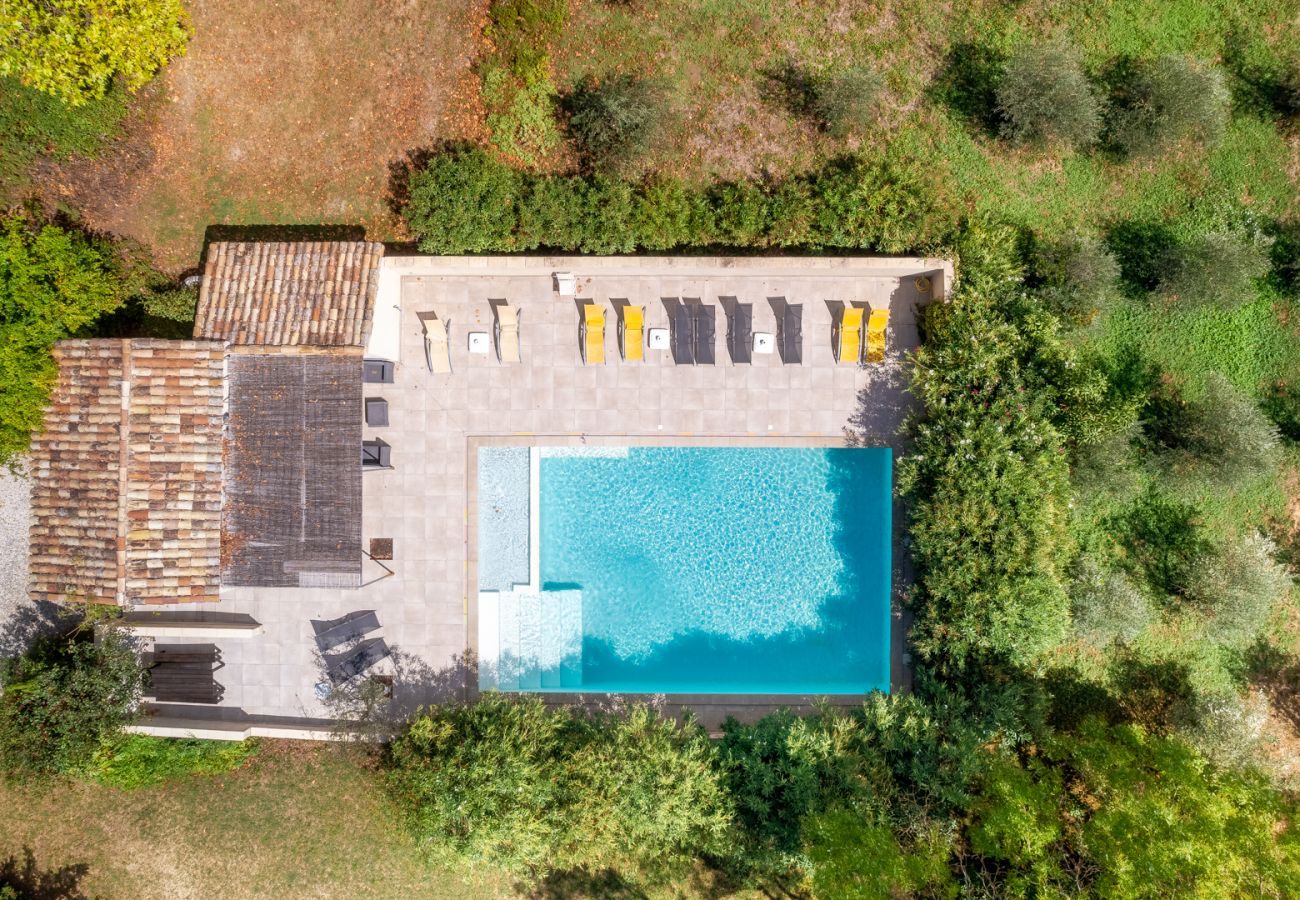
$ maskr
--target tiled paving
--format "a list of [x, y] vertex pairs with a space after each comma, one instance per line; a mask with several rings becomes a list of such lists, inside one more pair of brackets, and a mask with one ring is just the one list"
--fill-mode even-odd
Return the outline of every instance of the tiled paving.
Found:
[[[365, 394], [388, 400], [390, 426], [365, 428], [365, 438], [380, 438], [392, 446], [392, 469], [364, 473], [362, 546], [374, 538], [393, 539], [393, 561], [364, 563], [361, 590], [223, 588], [219, 608], [221, 613], [247, 613], [266, 627], [259, 637], [221, 642], [225, 666], [216, 676], [226, 687], [224, 704], [257, 715], [313, 718], [326, 714], [313, 691], [321, 676], [311, 622], [374, 609], [396, 660], [398, 698], [405, 707], [461, 693], [460, 664], [469, 645], [472, 583], [470, 447], [486, 442], [566, 443], [624, 437], [643, 443], [660, 439], [696, 443], [763, 442], [818, 446], [843, 439], [849, 422], [881, 443], [890, 443], [908, 403], [901, 391], [900, 353], [917, 345], [915, 309], [951, 281], [951, 268], [936, 260], [606, 259], [386, 257], [375, 307], [399, 328], [396, 336], [377, 326], [371, 345], [401, 346], [394, 384], [365, 386]], [[667, 352], [647, 350], [645, 363], [623, 363], [619, 352], [616, 309], [626, 302], [646, 306], [646, 328], [668, 327], [666, 299], [688, 298], [717, 306], [716, 366], [676, 366]], [[803, 305], [804, 365], [784, 367], [778, 355], [754, 355], [752, 365], [732, 365], [726, 349], [727, 303], [753, 303], [755, 331], [776, 332], [773, 297]], [[883, 366], [835, 366], [831, 324], [845, 303], [890, 308], [889, 359]], [[522, 364], [506, 365], [468, 351], [469, 332], [493, 332], [493, 305], [504, 301], [519, 309]], [[578, 339], [579, 306], [589, 300], [606, 308], [605, 365], [583, 366]], [[431, 313], [449, 323], [452, 373], [436, 377], [426, 369], [421, 318]], [[559, 297], [551, 277], [558, 270], [577, 275], [578, 297]], [[918, 293], [915, 275], [928, 273], [932, 292]]]

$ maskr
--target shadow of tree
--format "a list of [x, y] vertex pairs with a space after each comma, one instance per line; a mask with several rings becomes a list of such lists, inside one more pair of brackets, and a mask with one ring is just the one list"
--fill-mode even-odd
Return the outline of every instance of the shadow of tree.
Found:
[[819, 81], [812, 72], [792, 59], [787, 59], [782, 62], [763, 71], [759, 87], [760, 97], [766, 102], [783, 109], [794, 116], [816, 122]]
[[619, 873], [610, 868], [593, 873], [579, 870], [552, 873], [539, 885], [529, 891], [528, 896], [534, 900], [572, 900], [576, 898], [608, 898], [612, 900], [641, 900], [649, 896], [643, 889], [629, 882]]
[[1263, 55], [1252, 52], [1251, 37], [1235, 32], [1226, 39], [1223, 52], [1224, 66], [1233, 78], [1233, 102], [1238, 108], [1265, 118], [1276, 116], [1294, 118], [1300, 115], [1300, 65], [1276, 58], [1273, 54]]
[[1116, 689], [1116, 702], [1126, 720], [1139, 724], [1155, 733], [1166, 733], [1173, 727], [1180, 712], [1193, 706], [1196, 696], [1187, 665], [1174, 661], [1146, 661], [1128, 653], [1121, 655], [1111, 666], [1111, 677]]
[[319, 673], [319, 684], [331, 685], [321, 700], [341, 737], [358, 740], [384, 738], [397, 732], [421, 707], [452, 702], [465, 702], [470, 686], [477, 684], [477, 661], [470, 650], [455, 656], [451, 665], [436, 669], [421, 657], [407, 652], [394, 644], [386, 658], [393, 674], [366, 673], [339, 683], [332, 683], [325, 656], [317, 650], [315, 654]]
[[1296, 733], [1300, 735], [1300, 660], [1261, 640], [1246, 652], [1244, 673], [1250, 682], [1262, 688], [1267, 695], [1274, 713], [1283, 719]]
[[90, 868], [83, 863], [42, 870], [38, 865], [31, 847], [24, 846], [21, 861], [17, 855], [12, 855], [0, 862], [0, 896], [6, 896], [6, 889], [12, 891], [13, 895], [24, 900], [79, 900], [88, 896], [79, 887]]
[[1125, 221], [1112, 225], [1107, 231], [1105, 237], [1106, 244], [1120, 265], [1122, 284], [1132, 293], [1144, 293], [1154, 290], [1159, 284], [1164, 274], [1165, 260], [1177, 241], [1169, 227], [1161, 223], [1137, 221]]
[[928, 91], [932, 99], [948, 107], [989, 137], [997, 137], [1002, 124], [1002, 117], [998, 110], [996, 90], [1004, 71], [1007, 60], [1005, 53], [992, 47], [969, 42], [952, 45], [944, 64]]
[[31, 601], [23, 600], [6, 621], [0, 624], [0, 660], [21, 655], [41, 639], [69, 632], [79, 624], [83, 617], [79, 611], [48, 601]]

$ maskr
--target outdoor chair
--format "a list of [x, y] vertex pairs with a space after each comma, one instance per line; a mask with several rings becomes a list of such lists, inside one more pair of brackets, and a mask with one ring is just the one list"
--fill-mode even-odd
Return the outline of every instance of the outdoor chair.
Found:
[[450, 322], [445, 320], [430, 317], [422, 318], [425, 334], [425, 349], [426, 361], [429, 371], [435, 374], [450, 374], [452, 370], [450, 362], [449, 339]]
[[671, 322], [671, 347], [674, 363], [681, 365], [693, 365], [695, 361], [695, 320], [690, 308], [680, 302], [673, 310]]
[[835, 344], [836, 362], [840, 364], [850, 363], [855, 365], [860, 362], [862, 353], [862, 330], [863, 310], [858, 307], [847, 307], [843, 310], [835, 335]]
[[727, 341], [728, 350], [733, 364], [745, 364], [752, 363], [752, 354], [753, 334], [752, 325], [753, 305], [749, 303], [737, 303], [728, 324]]
[[605, 326], [604, 311], [597, 303], [584, 304], [583, 317], [580, 323], [580, 342], [582, 349], [584, 363], [588, 365], [604, 364], [605, 360], [604, 354]]
[[886, 348], [886, 334], [889, 317], [889, 308], [872, 310], [867, 326], [866, 361], [870, 363], [878, 363], [884, 361]]
[[624, 361], [644, 361], [644, 314], [645, 310], [643, 306], [626, 306], [619, 323], [619, 338]]
[[716, 365], [715, 346], [715, 337], [716, 307], [712, 305], [700, 305], [693, 307], [694, 329], [694, 356], [696, 364], [709, 365]]
[[780, 355], [784, 364], [802, 364], [802, 304], [786, 304], [783, 309], [780, 327], [779, 343]]
[[520, 354], [518, 320], [518, 310], [508, 305], [501, 305], [496, 310], [497, 314], [494, 324], [494, 329], [499, 361], [503, 363], [520, 363]]

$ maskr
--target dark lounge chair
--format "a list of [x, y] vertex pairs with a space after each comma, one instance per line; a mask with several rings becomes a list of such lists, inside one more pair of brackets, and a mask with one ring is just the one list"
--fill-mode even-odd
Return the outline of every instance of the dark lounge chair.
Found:
[[694, 354], [696, 363], [704, 365], [715, 365], [716, 307], [712, 305], [701, 305], [693, 307], [694, 329]]
[[365, 610], [352, 613], [336, 620], [312, 622], [317, 646], [323, 654], [380, 628], [380, 624], [374, 610]]
[[734, 312], [729, 321], [727, 336], [727, 346], [733, 364], [747, 364], [752, 363], [752, 346], [753, 342], [752, 319], [753, 304], [747, 303], [737, 303], [734, 308]]
[[674, 308], [671, 325], [671, 347], [674, 363], [680, 365], [691, 365], [695, 364], [694, 347], [695, 320], [690, 307], [680, 303]]
[[331, 657], [324, 656], [326, 671], [331, 681], [337, 684], [347, 681], [363, 673], [375, 664], [389, 655], [390, 651], [385, 641], [381, 638], [374, 638], [362, 642], [349, 652]]
[[391, 446], [379, 439], [362, 441], [361, 460], [362, 468], [391, 468]]
[[779, 344], [781, 357], [784, 364], [802, 364], [802, 304], [786, 304], [783, 311]]

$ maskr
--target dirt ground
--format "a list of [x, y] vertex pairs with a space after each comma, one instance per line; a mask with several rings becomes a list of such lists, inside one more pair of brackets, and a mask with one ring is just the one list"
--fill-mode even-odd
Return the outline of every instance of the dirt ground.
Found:
[[470, 68], [478, 50], [485, 4], [479, 0], [340, 0], [328, 4], [307, 0], [280, 0], [251, 4], [243, 0], [191, 0], [188, 5], [196, 32], [185, 57], [177, 60], [135, 103], [124, 138], [95, 159], [52, 168], [41, 179], [49, 196], [79, 211], [89, 226], [138, 240], [153, 250], [158, 266], [175, 273], [196, 267], [207, 226], [227, 224], [360, 224], [373, 239], [401, 238], [400, 223], [386, 205], [390, 167], [412, 151], [442, 140], [472, 136], [477, 126], [477, 81]]

